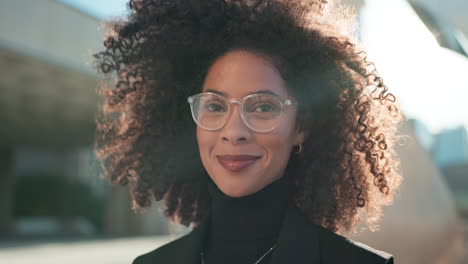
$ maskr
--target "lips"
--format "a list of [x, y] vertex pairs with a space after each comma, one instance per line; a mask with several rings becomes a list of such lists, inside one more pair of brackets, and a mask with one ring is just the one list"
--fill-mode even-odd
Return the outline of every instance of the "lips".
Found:
[[237, 172], [247, 168], [248, 167], [255, 163], [260, 157], [261, 156], [245, 155], [216, 155], [217, 159], [220, 164], [226, 169], [233, 172]]

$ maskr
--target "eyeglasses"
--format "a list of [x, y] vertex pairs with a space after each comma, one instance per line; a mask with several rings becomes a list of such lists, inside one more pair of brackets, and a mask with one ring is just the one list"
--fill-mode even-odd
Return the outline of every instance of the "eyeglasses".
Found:
[[276, 95], [261, 93], [250, 94], [240, 101], [230, 100], [219, 94], [211, 92], [207, 92], [190, 96], [187, 100], [190, 105], [193, 119], [197, 125], [204, 129], [212, 131], [217, 130], [223, 127], [229, 118], [231, 111], [231, 104], [235, 103], [239, 104], [241, 117], [246, 126], [256, 132], [268, 132], [274, 129], [280, 122], [285, 107], [295, 105], [290, 99], [286, 99]]

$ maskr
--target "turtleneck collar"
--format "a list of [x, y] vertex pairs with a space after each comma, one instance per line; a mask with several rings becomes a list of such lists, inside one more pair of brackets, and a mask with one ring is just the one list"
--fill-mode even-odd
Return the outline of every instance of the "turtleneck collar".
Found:
[[209, 181], [208, 190], [211, 197], [211, 206], [210, 241], [215, 243], [220, 242], [237, 242], [259, 240], [276, 240], [281, 226], [285, 210], [290, 200], [291, 188], [286, 174], [255, 193], [241, 197], [232, 197], [225, 194], [218, 188], [212, 180]]

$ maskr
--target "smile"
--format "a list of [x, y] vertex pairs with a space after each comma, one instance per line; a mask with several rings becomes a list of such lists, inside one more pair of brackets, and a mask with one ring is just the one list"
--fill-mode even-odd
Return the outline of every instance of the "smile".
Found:
[[260, 157], [261, 156], [241, 155], [220, 155], [216, 156], [219, 163], [226, 169], [233, 172], [237, 172], [247, 168], [248, 167], [254, 164]]

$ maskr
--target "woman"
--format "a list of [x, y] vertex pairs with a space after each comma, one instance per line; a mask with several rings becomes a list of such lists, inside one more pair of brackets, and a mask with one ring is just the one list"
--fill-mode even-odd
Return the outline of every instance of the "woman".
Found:
[[375, 230], [382, 213], [382, 206], [390, 204], [402, 178], [397, 169], [399, 163], [393, 148], [397, 126], [401, 118], [396, 102], [356, 41], [348, 10], [319, 1], [272, 0], [268, 1], [218, 0], [193, 1], [185, 0], [130, 0], [131, 14], [125, 19], [110, 23], [111, 29], [104, 42], [106, 50], [95, 55], [100, 71], [109, 75], [116, 73], [116, 89], [104, 89], [105, 98], [98, 124], [96, 149], [107, 179], [129, 186], [135, 210], [149, 207], [152, 199], [165, 202], [165, 215], [172, 220], [194, 228], [189, 234], [136, 258], [134, 264], [167, 263], [393, 263], [392, 255], [344, 238], [337, 233], [352, 232], [359, 220], [364, 220], [371, 230]]

